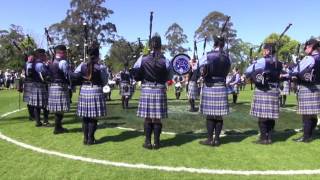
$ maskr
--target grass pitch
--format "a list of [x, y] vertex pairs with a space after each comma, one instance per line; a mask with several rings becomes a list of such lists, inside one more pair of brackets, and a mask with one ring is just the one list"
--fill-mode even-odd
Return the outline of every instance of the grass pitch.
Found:
[[[300, 116], [296, 115], [295, 96], [288, 96], [288, 107], [281, 110], [280, 118], [276, 125], [276, 131], [274, 137], [274, 144], [266, 146], [253, 144], [252, 141], [257, 139], [257, 129], [256, 120], [249, 115], [250, 104], [252, 91], [242, 91], [239, 98], [239, 103], [235, 105], [231, 104], [231, 114], [225, 117], [225, 132], [226, 136], [222, 138], [222, 144], [218, 149], [199, 145], [198, 141], [205, 138], [205, 121], [200, 114], [187, 112], [188, 106], [184, 92], [181, 100], [175, 100], [173, 89], [168, 90], [169, 118], [164, 121], [164, 131], [175, 132], [176, 135], [161, 134], [161, 142], [164, 147], [157, 151], [148, 151], [141, 147], [144, 140], [143, 133], [138, 131], [127, 131], [114, 128], [120, 126], [141, 130], [143, 121], [135, 116], [139, 94], [138, 90], [130, 102], [130, 109], [122, 110], [117, 90], [113, 91], [112, 101], [107, 102], [108, 116], [99, 120], [98, 130], [96, 136], [99, 144], [90, 147], [82, 145], [81, 121], [75, 115], [76, 104], [73, 104], [71, 112], [66, 114], [64, 124], [71, 132], [60, 135], [52, 135], [53, 128], [34, 128], [34, 123], [27, 120], [26, 111], [19, 112], [4, 118], [0, 119], [0, 130], [3, 134], [25, 143], [51, 150], [82, 156], [119, 162], [136, 163], [142, 163], [150, 165], [179, 166], [198, 168], [241, 170], [278, 170], [319, 169], [320, 152], [319, 147], [320, 141], [316, 140], [309, 144], [293, 143], [291, 139], [299, 136], [294, 129], [301, 128]], [[83, 162], [79, 162], [32, 152], [0, 140], [0, 179], [220, 179], [224, 178], [229, 179], [318, 179], [320, 176], [248, 176], [214, 175], [167, 172], [152, 170], [140, 170], [97, 165]], [[0, 91], [0, 114], [17, 109], [18, 105], [18, 94], [12, 91]], [[50, 119], [53, 124], [53, 116], [51, 115]], [[77, 96], [72, 100], [76, 102]]]

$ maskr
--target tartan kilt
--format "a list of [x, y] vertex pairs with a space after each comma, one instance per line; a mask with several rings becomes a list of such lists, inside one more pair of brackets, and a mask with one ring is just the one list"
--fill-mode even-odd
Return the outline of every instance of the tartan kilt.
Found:
[[48, 100], [48, 93], [46, 84], [41, 83], [37, 83], [33, 82], [32, 85], [32, 90], [28, 99], [28, 105], [29, 105], [37, 107], [41, 107], [43, 108], [47, 106]]
[[283, 89], [281, 91], [281, 95], [289, 95], [290, 91], [289, 81], [288, 83], [288, 81], [284, 81], [283, 84]]
[[163, 119], [168, 117], [167, 108], [167, 101], [166, 86], [164, 85], [142, 85], [138, 108], [137, 112], [137, 116], [143, 118]]
[[202, 88], [202, 92], [200, 100], [200, 111], [203, 115], [216, 116], [220, 116], [227, 115], [229, 112], [228, 98], [227, 89], [224, 85], [218, 85], [210, 87], [209, 87], [204, 84]]
[[78, 102], [77, 113], [78, 116], [81, 117], [95, 118], [97, 117], [106, 116], [107, 112], [104, 94], [103, 95], [102, 87], [95, 85], [82, 85], [80, 89], [80, 93]]
[[310, 115], [319, 114], [320, 112], [320, 86], [318, 85], [309, 85], [307, 86], [303, 85], [299, 85], [298, 90], [298, 109], [297, 113], [303, 115]]
[[278, 88], [272, 88], [268, 90], [264, 91], [257, 88], [256, 88], [254, 92], [253, 99], [251, 105], [250, 115], [251, 115], [258, 118], [264, 118], [275, 119], [279, 118], [279, 95], [280, 93]]
[[131, 96], [132, 92], [132, 88], [130, 84], [128, 83], [120, 83], [120, 95], [123, 96]]
[[33, 86], [32, 87], [33, 83], [31, 82], [24, 82], [23, 91], [23, 102], [24, 102], [28, 103], [30, 95], [31, 95]]
[[68, 85], [67, 84], [63, 84], [51, 83], [49, 87], [49, 94], [47, 110], [48, 110], [51, 112], [68, 112], [70, 109], [70, 102]]
[[188, 86], [188, 98], [191, 99], [197, 99], [199, 94], [198, 89], [198, 87], [197, 82], [193, 81], [189, 81]]

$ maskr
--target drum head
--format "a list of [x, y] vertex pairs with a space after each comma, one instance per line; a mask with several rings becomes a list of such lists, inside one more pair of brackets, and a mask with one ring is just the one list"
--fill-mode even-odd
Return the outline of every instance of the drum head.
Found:
[[103, 93], [110, 93], [111, 89], [110, 90], [110, 86], [107, 85], [103, 87]]
[[174, 72], [180, 75], [183, 75], [188, 73], [191, 69], [191, 67], [189, 63], [190, 59], [190, 57], [186, 54], [179, 54], [177, 55], [173, 58], [171, 62], [172, 62], [172, 65]]

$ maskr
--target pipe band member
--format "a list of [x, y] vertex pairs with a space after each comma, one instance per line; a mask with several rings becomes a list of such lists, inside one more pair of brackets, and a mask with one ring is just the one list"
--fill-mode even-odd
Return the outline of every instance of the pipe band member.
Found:
[[262, 144], [272, 144], [271, 135], [275, 125], [275, 119], [279, 119], [279, 91], [280, 75], [282, 71], [282, 63], [277, 60], [275, 56], [275, 43], [265, 43], [263, 49], [263, 57], [259, 59], [253, 64], [248, 67], [245, 72], [247, 76], [250, 76], [256, 87], [251, 105], [250, 115], [258, 118], [258, 124], [260, 131], [260, 138], [255, 143]]
[[[140, 57], [135, 64], [133, 69], [136, 81], [142, 81], [141, 95], [140, 96], [137, 114], [138, 117], [144, 118], [145, 143], [143, 145], [144, 148], [149, 149], [160, 149], [160, 137], [162, 126], [161, 119], [168, 117], [167, 108], [166, 82], [172, 78], [172, 68], [169, 61], [164, 56], [161, 52], [161, 37], [157, 35], [152, 37], [150, 44], [152, 51], [151, 53]], [[151, 144], [151, 140], [152, 130], [154, 133], [154, 145]]]
[[67, 50], [65, 45], [59, 45], [54, 48], [55, 54], [55, 58], [53, 62], [49, 66], [51, 77], [51, 81], [49, 87], [49, 94], [48, 105], [47, 109], [51, 112], [55, 114], [55, 121], [54, 134], [58, 134], [63, 133], [68, 131], [67, 129], [62, 127], [62, 120], [65, 112], [68, 112], [70, 109], [69, 85], [70, 79], [69, 80], [70, 72], [70, 66], [68, 62], [66, 55]]
[[309, 39], [305, 44], [304, 50], [307, 56], [299, 62], [297, 66], [293, 70], [293, 75], [292, 73], [293, 80], [297, 80], [298, 86], [298, 94], [297, 92], [298, 100], [298, 109], [297, 113], [302, 115], [303, 127], [303, 136], [294, 140], [298, 142], [303, 142], [307, 143], [312, 141], [312, 136], [315, 129], [318, 121], [317, 116], [320, 112], [320, 56], [319, 49], [320, 47], [319, 42], [315, 39]]
[[[229, 58], [223, 50], [225, 43], [225, 39], [222, 37], [214, 37], [214, 46], [212, 51], [205, 54], [200, 60], [199, 64], [200, 68], [203, 67], [203, 75], [204, 73], [202, 90], [200, 102], [200, 113], [206, 116], [206, 123], [208, 136], [206, 140], [199, 142], [203, 145], [220, 146], [220, 136], [223, 126], [223, 116], [228, 114], [229, 112], [228, 97], [226, 85], [226, 77], [230, 71], [231, 63]], [[215, 136], [213, 140], [213, 132]]]
[[94, 134], [97, 129], [97, 118], [102, 117], [107, 115], [107, 112], [105, 98], [103, 92], [103, 88], [108, 82], [108, 78], [107, 69], [105, 65], [99, 63], [99, 47], [93, 46], [88, 50], [89, 60], [87, 63], [83, 63], [79, 65], [72, 76], [72, 78], [76, 78], [81, 84], [79, 99], [78, 100], [77, 115], [83, 119], [82, 126], [84, 136], [83, 143], [86, 145], [91, 145], [96, 143]]

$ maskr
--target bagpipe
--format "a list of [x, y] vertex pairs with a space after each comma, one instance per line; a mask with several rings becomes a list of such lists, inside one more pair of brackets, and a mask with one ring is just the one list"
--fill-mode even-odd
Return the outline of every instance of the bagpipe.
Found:
[[[264, 65], [259, 66], [265, 68], [256, 68], [258, 62], [254, 62], [252, 67], [253, 69], [249, 76], [252, 81], [254, 82], [257, 87], [266, 87], [268, 84], [270, 71], [266, 70]], [[284, 35], [292, 25], [293, 24], [289, 23], [281, 34], [278, 39], [275, 43], [275, 47], [271, 50], [274, 51], [274, 54], [277, 54], [277, 51], [279, 47], [280, 41]], [[275, 60], [275, 68], [276, 66], [276, 69], [279, 64], [277, 57]], [[260, 52], [262, 48], [263, 44], [264, 43], [262, 43], [259, 48], [258, 52]], [[269, 58], [273, 58], [275, 57], [271, 57]], [[252, 53], [252, 51], [249, 52]], [[252, 56], [252, 54], [249, 55]], [[282, 65], [281, 62], [280, 64]]]

